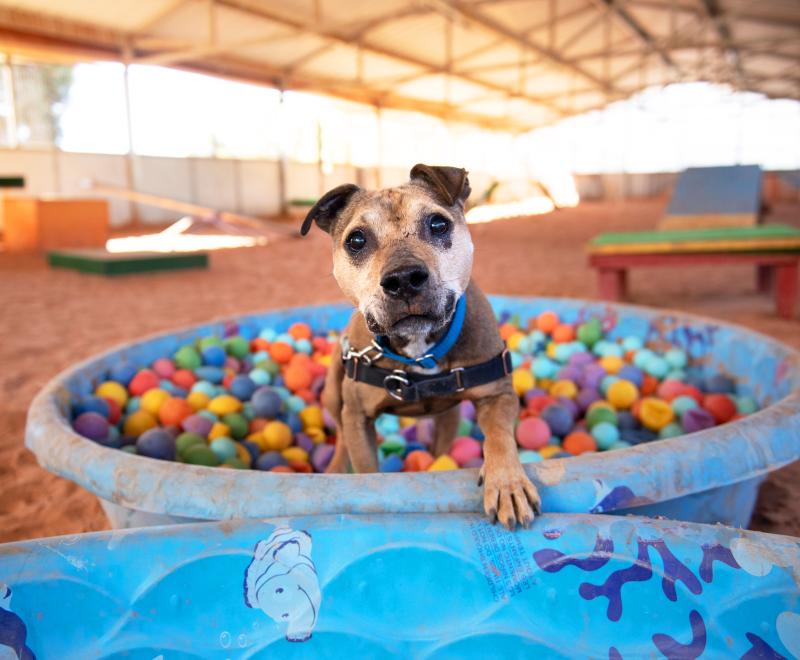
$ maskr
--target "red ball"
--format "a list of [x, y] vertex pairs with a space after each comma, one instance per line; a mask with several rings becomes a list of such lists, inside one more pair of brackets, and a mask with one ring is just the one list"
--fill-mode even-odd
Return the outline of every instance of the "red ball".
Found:
[[536, 395], [527, 400], [526, 407], [529, 412], [536, 415], [540, 414], [542, 410], [550, 404], [555, 403], [555, 399], [547, 395]]
[[176, 386], [186, 390], [191, 390], [191, 387], [196, 383], [197, 379], [193, 372], [187, 369], [179, 369], [172, 375], [171, 380]]
[[686, 386], [683, 382], [675, 379], [666, 379], [660, 383], [656, 391], [656, 395], [660, 398], [668, 402], [683, 394]]
[[128, 386], [129, 392], [135, 396], [140, 396], [149, 390], [159, 387], [160, 381], [159, 377], [152, 371], [148, 369], [142, 369], [133, 377]]
[[738, 413], [737, 408], [733, 400], [728, 396], [724, 394], [710, 394], [705, 396], [703, 403], [703, 407], [713, 416], [717, 424], [722, 424], [731, 420]]
[[551, 436], [551, 430], [545, 421], [537, 417], [530, 417], [521, 421], [516, 428], [516, 438], [519, 445], [525, 449], [536, 450], [540, 449], [548, 444]]
[[109, 409], [108, 421], [114, 425], [118, 423], [121, 417], [121, 407], [115, 400], [108, 398], [103, 399], [108, 403]]

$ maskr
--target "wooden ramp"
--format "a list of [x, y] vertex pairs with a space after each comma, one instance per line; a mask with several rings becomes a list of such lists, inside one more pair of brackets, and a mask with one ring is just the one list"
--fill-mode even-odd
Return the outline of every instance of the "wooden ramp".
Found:
[[760, 222], [762, 171], [759, 165], [689, 168], [680, 175], [665, 215], [658, 227], [663, 230], [705, 229], [754, 226]]

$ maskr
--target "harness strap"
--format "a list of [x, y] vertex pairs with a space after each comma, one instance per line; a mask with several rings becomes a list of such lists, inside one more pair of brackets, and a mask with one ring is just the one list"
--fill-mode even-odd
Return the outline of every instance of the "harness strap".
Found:
[[495, 357], [480, 364], [468, 367], [460, 367], [441, 373], [432, 375], [412, 373], [401, 370], [391, 370], [377, 367], [354, 356], [344, 358], [345, 375], [354, 380], [385, 389], [390, 396], [399, 401], [410, 403], [433, 397], [453, 395], [462, 391], [498, 380], [510, 374], [512, 370], [510, 354], [507, 349]]

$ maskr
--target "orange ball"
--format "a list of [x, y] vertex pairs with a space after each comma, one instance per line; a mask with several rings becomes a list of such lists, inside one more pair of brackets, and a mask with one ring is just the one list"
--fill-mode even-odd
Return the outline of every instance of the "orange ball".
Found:
[[268, 351], [270, 346], [269, 341], [259, 337], [254, 339], [250, 343], [250, 350], [254, 353], [262, 351]]
[[737, 408], [733, 400], [728, 396], [724, 394], [709, 394], [704, 397], [703, 406], [714, 418], [717, 424], [723, 424], [731, 420], [737, 413]]
[[518, 328], [514, 325], [510, 323], [503, 323], [499, 328], [499, 332], [502, 340], [507, 341], [514, 333], [518, 332]]
[[560, 324], [560, 320], [557, 314], [551, 311], [545, 311], [538, 315], [536, 319], [536, 327], [541, 331], [549, 334]]
[[185, 399], [177, 397], [170, 397], [161, 406], [158, 411], [158, 417], [162, 425], [167, 426], [179, 426], [184, 419], [194, 413], [194, 409]]
[[287, 473], [294, 473], [294, 469], [287, 465], [277, 465], [272, 467], [270, 471], [272, 472]]
[[192, 386], [196, 383], [197, 379], [193, 372], [187, 369], [178, 369], [173, 374], [170, 380], [177, 386], [186, 390], [190, 390]]
[[274, 361], [280, 364], [288, 364], [294, 354], [294, 350], [291, 345], [285, 342], [275, 342], [270, 345], [269, 354]]
[[587, 433], [579, 431], [575, 431], [568, 434], [564, 439], [562, 443], [562, 448], [566, 451], [574, 455], [578, 455], [585, 452], [597, 450], [597, 445], [593, 436]]
[[255, 418], [249, 422], [248, 433], [249, 434], [261, 432], [268, 422], [268, 420], [264, 418]]
[[656, 378], [649, 374], [645, 374], [643, 378], [642, 384], [640, 388], [640, 392], [642, 396], [647, 396], [653, 394], [658, 390], [659, 382]]
[[429, 452], [422, 450], [413, 450], [405, 457], [404, 464], [404, 471], [411, 472], [422, 471], [426, 471], [434, 461], [433, 457]]
[[312, 382], [312, 377], [310, 371], [304, 367], [300, 366], [291, 366], [285, 370], [283, 376], [284, 380], [284, 384], [290, 391], [295, 392], [308, 389]]
[[296, 322], [291, 325], [288, 330], [288, 334], [295, 340], [304, 339], [310, 339], [312, 336], [311, 328], [305, 323], [300, 322]]
[[302, 473], [311, 473], [313, 470], [311, 466], [307, 461], [297, 460], [289, 460], [288, 464], [295, 472]]
[[572, 341], [575, 337], [575, 330], [573, 326], [569, 324], [558, 324], [552, 331], [552, 337], [555, 342], [563, 343]]

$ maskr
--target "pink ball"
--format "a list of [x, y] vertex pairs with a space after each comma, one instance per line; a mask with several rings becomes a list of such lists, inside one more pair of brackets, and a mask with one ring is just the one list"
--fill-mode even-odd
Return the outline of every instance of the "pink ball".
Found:
[[682, 394], [685, 387], [686, 387], [685, 383], [675, 379], [666, 379], [658, 387], [656, 393], [658, 397], [667, 401], [671, 401]]
[[172, 377], [176, 370], [176, 369], [171, 359], [165, 358], [159, 358], [152, 364], [152, 369], [161, 379], [168, 379]]
[[549, 427], [546, 422], [537, 417], [528, 417], [521, 421], [517, 427], [516, 432], [516, 436], [518, 444], [525, 449], [536, 450], [546, 446], [551, 436], [551, 432]]
[[455, 439], [451, 447], [449, 454], [459, 466], [464, 466], [464, 464], [473, 459], [478, 458], [482, 455], [482, 445], [476, 440], [467, 436], [463, 436]]

